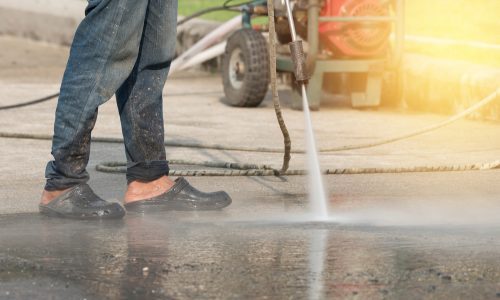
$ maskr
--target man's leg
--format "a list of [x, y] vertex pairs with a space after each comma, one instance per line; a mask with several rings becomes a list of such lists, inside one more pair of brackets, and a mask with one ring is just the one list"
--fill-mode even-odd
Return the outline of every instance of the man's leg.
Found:
[[127, 169], [127, 179], [129, 187], [124, 201], [149, 198], [163, 193], [169, 189], [174, 183], [168, 179], [168, 163], [166, 159], [164, 142], [163, 101], [162, 93], [171, 63], [175, 54], [177, 7], [177, 0], [150, 0], [147, 11], [139, 55], [133, 71], [129, 77], [117, 92], [117, 103], [120, 114], [128, 164]]
[[131, 75], [117, 93], [118, 105], [120, 113], [128, 163], [127, 172], [128, 187], [125, 196], [125, 205], [128, 210], [143, 211], [150, 210], [154, 211], [176, 209], [186, 210], [211, 209], [218, 209], [228, 206], [231, 202], [231, 198], [225, 192], [205, 193], [199, 191], [190, 186], [185, 179], [180, 178], [174, 182], [168, 178], [168, 164], [166, 160], [164, 141], [164, 130], [162, 106], [162, 92], [174, 54], [176, 37], [177, 0], [150, 0], [148, 8], [139, 57]]
[[76, 31], [69, 58], [62, 84], [56, 112], [52, 150], [54, 160], [49, 162], [46, 169], [46, 175], [47, 181], [41, 202], [46, 204], [66, 190], [74, 186], [87, 181], [89, 177], [86, 168], [89, 157], [91, 132], [97, 116], [97, 107], [110, 99], [115, 92], [126, 79], [132, 70], [138, 55], [139, 48], [147, 7], [148, 1], [124, 0], [91, 0], [86, 11], [86, 16]]

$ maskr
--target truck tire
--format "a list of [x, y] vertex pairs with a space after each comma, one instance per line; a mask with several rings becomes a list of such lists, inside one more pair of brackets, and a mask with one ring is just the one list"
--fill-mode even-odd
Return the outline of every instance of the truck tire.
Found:
[[252, 29], [240, 29], [231, 35], [228, 40], [222, 65], [222, 77], [225, 96], [223, 102], [229, 105], [239, 107], [256, 107], [263, 101], [267, 92], [269, 83], [269, 59], [267, 42], [262, 34]]

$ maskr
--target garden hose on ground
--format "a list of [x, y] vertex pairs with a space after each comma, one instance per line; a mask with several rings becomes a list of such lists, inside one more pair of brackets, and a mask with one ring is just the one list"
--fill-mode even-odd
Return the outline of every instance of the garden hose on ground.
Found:
[[[168, 172], [170, 176], [298, 176], [307, 174], [307, 170], [298, 169], [294, 170], [288, 170], [284, 172], [273, 168], [267, 165], [258, 165], [208, 161], [210, 162], [197, 162], [182, 160], [170, 160], [169, 163], [175, 165], [194, 165], [209, 168], [205, 170], [190, 170], [172, 169]], [[489, 163], [445, 165], [384, 168], [339, 168], [322, 170], [322, 173], [326, 175], [370, 174], [391, 173], [439, 172], [464, 171], [485, 170], [500, 169], [500, 160]], [[97, 171], [108, 173], [126, 173], [126, 163], [122, 162], [104, 162], [96, 166]]]
[[[0, 110], [6, 110], [25, 107], [45, 102], [53, 99], [58, 97], [61, 94], [57, 93], [51, 95], [40, 98], [26, 102], [11, 105], [1, 106], [0, 105]], [[198, 92], [176, 93], [172, 93], [168, 95], [170, 96], [183, 96], [202, 95], [213, 94], [217, 94], [222, 93], [219, 91], [206, 91], [202, 92]]]
[[56, 94], [49, 95], [44, 97], [29, 101], [17, 104], [2, 106], [0, 106], [0, 110], [5, 110], [19, 108], [33, 105], [48, 101], [58, 97], [59, 95], [59, 93], [54, 93]]
[[[261, 165], [243, 164], [223, 162], [204, 162], [180, 161], [172, 160], [171, 164], [196, 165], [220, 169], [218, 170], [171, 170], [171, 176], [272, 176], [281, 175], [285, 176], [305, 174], [305, 170], [289, 170], [282, 172], [266, 165]], [[385, 173], [430, 172], [462, 171], [496, 169], [500, 167], [500, 160], [488, 163], [481, 163], [462, 165], [423, 166], [417, 167], [387, 168], [356, 168], [334, 169], [323, 170], [325, 174], [362, 174]], [[363, 149], [396, 142], [402, 140], [429, 132], [450, 124], [478, 110], [488, 104], [499, 98], [500, 88], [496, 91], [464, 111], [441, 122], [431, 126], [392, 138], [382, 140], [370, 143], [321, 149], [321, 152], [335, 152], [359, 149]], [[272, 153], [283, 153], [282, 149], [264, 148], [234, 147], [215, 144], [195, 143], [190, 143], [174, 141], [168, 141], [164, 145], [174, 147], [198, 148], [231, 151], [263, 152]], [[52, 140], [52, 136], [47, 134], [34, 134], [22, 133], [0, 132], [0, 138], [26, 139], [43, 140]], [[97, 171], [113, 173], [120, 172], [125, 172], [126, 163], [116, 162], [105, 162], [96, 167]], [[93, 142], [114, 143], [123, 143], [123, 139], [102, 137], [103, 138], [92, 138]], [[302, 150], [292, 151], [292, 153], [305, 153]]]

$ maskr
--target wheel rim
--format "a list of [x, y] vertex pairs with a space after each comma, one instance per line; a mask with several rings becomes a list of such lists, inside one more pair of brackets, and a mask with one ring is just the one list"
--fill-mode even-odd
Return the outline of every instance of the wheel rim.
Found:
[[243, 53], [240, 48], [237, 48], [232, 51], [229, 62], [229, 80], [233, 88], [238, 89], [242, 87], [245, 75], [246, 70], [246, 66], [244, 60]]

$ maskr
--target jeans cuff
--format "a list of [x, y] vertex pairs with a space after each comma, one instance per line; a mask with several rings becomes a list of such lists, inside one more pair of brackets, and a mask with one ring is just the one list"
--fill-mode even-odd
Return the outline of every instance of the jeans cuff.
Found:
[[73, 174], [69, 175], [62, 172], [56, 167], [56, 163], [54, 161], [50, 161], [46, 167], [45, 176], [47, 180], [44, 189], [50, 191], [64, 190], [80, 184], [88, 182], [89, 176], [87, 172], [85, 171], [79, 174]]
[[168, 161], [163, 160], [161, 161], [156, 161], [134, 162], [129, 162], [127, 165], [127, 182], [129, 183], [133, 181], [140, 181], [147, 182], [155, 180], [163, 176], [168, 175], [169, 171]]
[[75, 180], [67, 179], [60, 180], [56, 179], [48, 179], [46, 182], [44, 189], [47, 191], [59, 191], [68, 189], [75, 186], [79, 184], [85, 183], [89, 180], [83, 180], [73, 179]]

